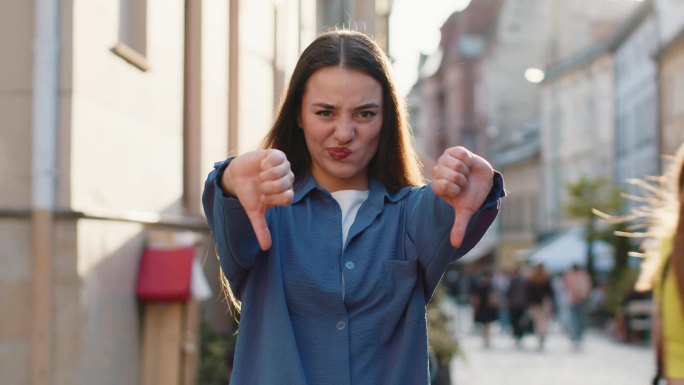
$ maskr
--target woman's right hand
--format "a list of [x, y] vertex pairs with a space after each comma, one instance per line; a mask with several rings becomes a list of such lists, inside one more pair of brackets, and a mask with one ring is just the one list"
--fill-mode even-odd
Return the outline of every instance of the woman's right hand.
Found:
[[248, 152], [233, 159], [222, 175], [221, 186], [227, 194], [235, 196], [244, 208], [253, 228], [261, 249], [266, 250], [270, 249], [272, 243], [271, 235], [266, 222], [265, 215], [268, 208], [276, 206], [285, 206], [291, 204], [294, 196], [293, 184], [294, 180], [294, 175], [291, 170], [289, 161], [282, 151], [273, 149]]

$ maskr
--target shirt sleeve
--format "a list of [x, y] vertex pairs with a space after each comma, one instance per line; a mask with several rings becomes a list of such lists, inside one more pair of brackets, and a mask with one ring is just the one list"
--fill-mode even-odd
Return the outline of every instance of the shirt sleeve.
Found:
[[202, 197], [202, 203], [208, 224], [216, 243], [220, 264], [224, 274], [229, 281], [233, 291], [240, 299], [240, 293], [245, 275], [254, 264], [258, 255], [262, 253], [250, 222], [244, 209], [237, 199], [226, 194], [221, 187], [220, 182], [223, 173], [233, 158], [230, 158], [222, 162], [215, 163], [214, 168], [209, 174], [206, 181]]
[[429, 185], [418, 190], [408, 211], [407, 226], [407, 240], [416, 249], [418, 256], [418, 262], [424, 274], [424, 280], [426, 298], [430, 298], [449, 263], [453, 262], [467, 253], [478, 243], [497, 215], [500, 207], [500, 199], [505, 196], [505, 189], [503, 179], [500, 173], [495, 172], [493, 186], [484, 203], [474, 214], [470, 220], [461, 247], [455, 249], [450, 242], [450, 232], [455, 219], [453, 209], [444, 201], [435, 195]]

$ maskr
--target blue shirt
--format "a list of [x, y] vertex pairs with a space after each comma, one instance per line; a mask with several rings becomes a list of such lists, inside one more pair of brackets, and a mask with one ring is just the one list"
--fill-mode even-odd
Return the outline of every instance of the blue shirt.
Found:
[[221, 175], [229, 161], [217, 163], [207, 179], [202, 199], [206, 216], [215, 239], [222, 269], [234, 293], [243, 302], [231, 380], [233, 385], [403, 385], [428, 385], [428, 350], [426, 320], [426, 306], [448, 264], [462, 256], [478, 242], [499, 211], [499, 199], [505, 195], [502, 177], [496, 172], [494, 185], [486, 201], [471, 219], [462, 247], [455, 249], [450, 244], [450, 232], [454, 219], [453, 209], [434, 194], [429, 186], [388, 191], [378, 180], [370, 179], [369, 197], [360, 208], [348, 235], [346, 247], [342, 247], [341, 209], [329, 192], [319, 187], [309, 175], [295, 185], [295, 195], [291, 205], [268, 209], [265, 217], [273, 239], [271, 250], [261, 252], [250, 223], [239, 201], [224, 194], [219, 184]]

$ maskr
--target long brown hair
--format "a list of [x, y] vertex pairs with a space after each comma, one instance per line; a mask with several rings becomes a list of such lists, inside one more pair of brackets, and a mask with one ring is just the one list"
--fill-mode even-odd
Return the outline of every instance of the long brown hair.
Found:
[[368, 166], [369, 174], [391, 189], [395, 189], [406, 186], [418, 186], [424, 182], [416, 153], [404, 103], [400, 101], [391, 74], [390, 64], [386, 55], [374, 41], [363, 33], [346, 30], [334, 30], [322, 34], [305, 49], [297, 63], [273, 125], [262, 144], [263, 148], [275, 148], [284, 152], [287, 156], [296, 179], [299, 180], [310, 172], [311, 158], [307, 148], [302, 130], [298, 126], [298, 118], [301, 113], [302, 101], [307, 81], [315, 71], [324, 67], [338, 66], [362, 71], [381, 83], [383, 99], [383, 120], [378, 149]]

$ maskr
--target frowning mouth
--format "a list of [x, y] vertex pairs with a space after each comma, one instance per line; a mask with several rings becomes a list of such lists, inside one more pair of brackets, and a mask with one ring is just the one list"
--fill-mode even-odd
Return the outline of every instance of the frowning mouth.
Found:
[[351, 154], [351, 150], [345, 147], [338, 147], [334, 148], [328, 148], [328, 153], [330, 157], [334, 160], [342, 160], [349, 156]]

